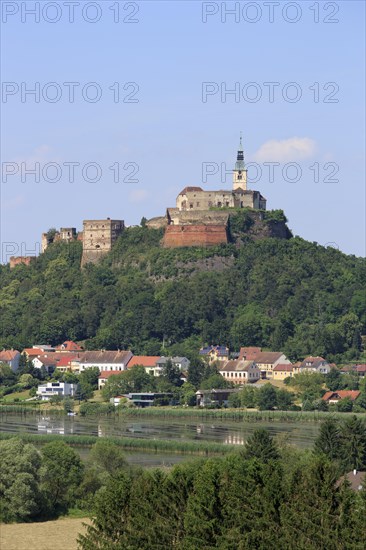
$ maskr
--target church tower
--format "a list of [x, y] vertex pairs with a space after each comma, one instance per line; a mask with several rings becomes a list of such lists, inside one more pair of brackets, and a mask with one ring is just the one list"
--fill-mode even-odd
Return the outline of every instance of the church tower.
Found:
[[234, 191], [238, 189], [247, 190], [247, 170], [245, 167], [243, 146], [242, 145], [242, 135], [240, 135], [240, 142], [237, 154], [237, 159], [233, 173], [233, 189]]

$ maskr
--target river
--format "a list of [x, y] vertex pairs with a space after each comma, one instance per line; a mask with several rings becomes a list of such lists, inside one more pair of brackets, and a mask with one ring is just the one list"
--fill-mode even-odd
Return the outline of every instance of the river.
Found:
[[[258, 428], [267, 428], [271, 435], [277, 437], [286, 437], [288, 442], [302, 448], [307, 448], [312, 446], [319, 429], [319, 424], [310, 422], [262, 422], [207, 420], [192, 420], [172, 418], [168, 420], [155, 417], [139, 419], [128, 419], [117, 417], [71, 417], [52, 415], [24, 415], [9, 413], [0, 414], [0, 432], [19, 434], [23, 433], [40, 434], [76, 435], [111, 436], [116, 437], [123, 436], [152, 439], [166, 439], [184, 441], [208, 441], [227, 444], [243, 445], [249, 436]], [[145, 466], [170, 465], [187, 458], [187, 455], [133, 451], [125, 453], [129, 462]], [[88, 452], [86, 448], [81, 454], [85, 457]]]

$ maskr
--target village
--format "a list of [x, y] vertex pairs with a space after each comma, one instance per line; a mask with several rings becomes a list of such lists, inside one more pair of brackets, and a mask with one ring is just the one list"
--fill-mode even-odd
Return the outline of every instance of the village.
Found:
[[[55, 346], [36, 344], [21, 351], [11, 349], [0, 351], [0, 368], [8, 367], [14, 375], [26, 376], [33, 390], [28, 400], [48, 401], [53, 400], [59, 401], [66, 398], [79, 399], [77, 378], [91, 369], [97, 372], [97, 391], [104, 389], [111, 378], [142, 368], [150, 378], [164, 377], [168, 364], [176, 374], [177, 385], [189, 385], [190, 374], [195, 368], [187, 357], [174, 357], [135, 355], [129, 350], [101, 350], [93, 351], [85, 350], [75, 342], [69, 340]], [[210, 374], [216, 376], [217, 387], [195, 387], [196, 400], [189, 405], [226, 407], [230, 405], [232, 395], [249, 385], [260, 389], [265, 383], [282, 388], [296, 384], [296, 378], [301, 379], [301, 375], [320, 375], [324, 377], [324, 390], [321, 397], [323, 404], [335, 405], [342, 401], [356, 403], [361, 394], [356, 381], [366, 377], [366, 364], [347, 365], [339, 368], [322, 357], [309, 356], [293, 364], [282, 351], [265, 351], [256, 346], [242, 347], [237, 353], [222, 345], [207, 345], [198, 350], [198, 355], [203, 365], [210, 369]], [[110, 402], [115, 405], [125, 402], [138, 407], [147, 407], [157, 404], [178, 405], [171, 392], [134, 391], [118, 395], [111, 395]], [[326, 382], [328, 375], [338, 377], [339, 381], [337, 388], [331, 384], [329, 390]], [[338, 389], [343, 387], [341, 380], [352, 375], [352, 389]], [[11, 396], [11, 385], [9, 391], [5, 388], [3, 395]], [[33, 370], [33, 378], [29, 373]]]

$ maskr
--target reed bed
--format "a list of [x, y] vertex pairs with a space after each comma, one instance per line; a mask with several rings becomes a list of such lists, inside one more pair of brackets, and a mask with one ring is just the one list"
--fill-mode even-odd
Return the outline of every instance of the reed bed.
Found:
[[[166, 419], [173, 418], [185, 418], [207, 420], [213, 419], [223, 421], [258, 422], [287, 422], [291, 423], [304, 422], [323, 422], [330, 414], [329, 412], [315, 411], [260, 411], [240, 409], [206, 409], [188, 408], [184, 409], [180, 408], [155, 408], [138, 409], [121, 409], [116, 412], [122, 418], [137, 418], [158, 417]], [[345, 418], [351, 413], [331, 413], [333, 417]], [[366, 417], [363, 413], [356, 416]]]
[[[210, 442], [165, 440], [122, 437], [104, 437], [109, 441], [122, 448], [128, 450], [135, 450], [148, 451], [156, 453], [160, 452], [164, 452], [207, 456], [227, 453], [237, 449], [238, 445], [233, 445]], [[65, 435], [55, 435], [47, 434], [43, 435], [37, 434], [20, 433], [17, 435], [6, 433], [0, 433], [0, 440], [5, 440], [17, 437], [26, 442], [37, 444], [43, 444], [62, 439], [64, 442], [72, 447], [90, 447], [96, 443], [100, 438], [96, 436], [80, 435], [69, 436]]]

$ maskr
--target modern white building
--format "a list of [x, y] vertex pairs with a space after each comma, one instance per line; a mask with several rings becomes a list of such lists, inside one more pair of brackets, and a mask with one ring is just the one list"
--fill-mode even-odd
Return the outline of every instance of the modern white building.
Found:
[[36, 394], [41, 400], [49, 400], [51, 397], [56, 396], [67, 397], [71, 397], [75, 396], [77, 390], [78, 384], [72, 384], [61, 382], [50, 382], [43, 385], [38, 386]]

